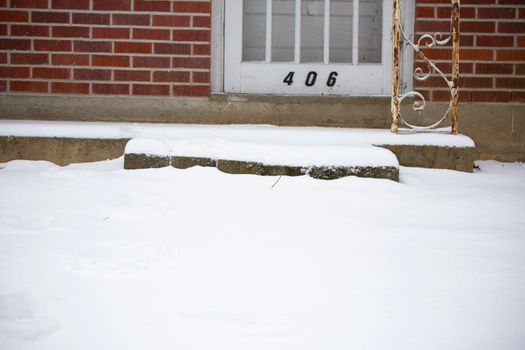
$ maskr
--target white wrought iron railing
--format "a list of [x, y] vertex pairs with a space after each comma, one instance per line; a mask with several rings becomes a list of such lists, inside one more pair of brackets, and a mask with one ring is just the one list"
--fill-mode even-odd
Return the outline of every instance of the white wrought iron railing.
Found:
[[[441, 33], [431, 34], [425, 34], [419, 37], [417, 41], [411, 39], [406, 35], [401, 22], [401, 14], [402, 0], [393, 0], [392, 25], [392, 86], [391, 109], [391, 131], [397, 134], [399, 123], [414, 131], [428, 131], [438, 128], [450, 115], [451, 123], [451, 132], [454, 136], [458, 133], [459, 95], [459, 43], [460, 31], [459, 25], [460, 19], [460, 0], [451, 0], [452, 9], [451, 14], [451, 26], [450, 33], [444, 37]], [[407, 43], [409, 47], [413, 49], [417, 55], [427, 66], [426, 72], [421, 66], [414, 69], [414, 79], [418, 81], [425, 81], [433, 74], [438, 74], [444, 81], [450, 91], [450, 102], [445, 114], [438, 120], [430, 125], [420, 126], [410, 123], [403, 117], [400, 107], [403, 101], [408, 98], [413, 98], [412, 107], [414, 111], [421, 112], [426, 108], [426, 98], [419, 92], [414, 90], [399, 94], [399, 70], [400, 48], [403, 41]], [[451, 76], [449, 77], [434, 63], [429, 59], [422, 50], [449, 44], [452, 41], [452, 63]]]

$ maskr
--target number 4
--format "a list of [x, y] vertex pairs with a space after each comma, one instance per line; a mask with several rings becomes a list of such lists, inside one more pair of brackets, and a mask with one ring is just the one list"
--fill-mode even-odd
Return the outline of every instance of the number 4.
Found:
[[285, 83], [290, 86], [291, 85], [293, 84], [294, 72], [289, 72], [288, 74], [283, 81], [283, 83]]

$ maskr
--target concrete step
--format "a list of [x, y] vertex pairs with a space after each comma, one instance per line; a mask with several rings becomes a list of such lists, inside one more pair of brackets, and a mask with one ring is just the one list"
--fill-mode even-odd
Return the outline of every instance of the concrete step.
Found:
[[231, 141], [222, 139], [210, 140], [169, 140], [147, 139], [133, 139], [128, 142], [125, 152], [124, 167], [128, 169], [138, 169], [171, 166], [181, 169], [197, 166], [215, 167], [222, 172], [234, 174], [249, 174], [267, 176], [296, 176], [307, 175], [314, 178], [327, 180], [350, 176], [382, 178], [398, 181], [399, 177], [399, 164], [395, 155], [387, 149], [372, 146], [322, 145], [308, 145], [261, 143]]

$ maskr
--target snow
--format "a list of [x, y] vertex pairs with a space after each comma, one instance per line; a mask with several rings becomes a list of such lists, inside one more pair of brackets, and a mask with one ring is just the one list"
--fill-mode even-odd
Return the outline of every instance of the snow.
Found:
[[474, 142], [469, 137], [462, 135], [453, 136], [445, 133], [393, 134], [388, 130], [380, 129], [352, 129], [308, 127], [281, 127], [266, 125], [199, 125], [165, 124], [131, 123], [39, 121], [0, 120], [0, 136], [53, 137], [92, 138], [142, 138], [176, 140], [199, 139], [223, 139], [233, 142], [243, 142], [310, 145], [338, 145], [359, 146], [382, 145], [428, 145], [458, 147], [474, 147]]
[[245, 142], [234, 142], [223, 139], [193, 139], [171, 140], [141, 139], [131, 139], [126, 146], [126, 153], [144, 154], [162, 156], [170, 155], [246, 161], [254, 161], [269, 165], [304, 166], [369, 166], [400, 167], [397, 158], [390, 150], [372, 146], [320, 145], [300, 145]]
[[304, 176], [279, 178], [224, 174], [213, 168], [122, 170], [122, 159], [61, 167], [45, 162], [14, 161], [0, 165], [0, 348], [4, 350], [91, 349], [132, 350], [171, 349], [280, 350], [338, 349], [461, 350], [522, 350], [525, 345], [525, 164], [478, 162], [481, 170], [472, 174], [443, 170], [401, 168], [401, 182], [351, 177], [325, 182]]

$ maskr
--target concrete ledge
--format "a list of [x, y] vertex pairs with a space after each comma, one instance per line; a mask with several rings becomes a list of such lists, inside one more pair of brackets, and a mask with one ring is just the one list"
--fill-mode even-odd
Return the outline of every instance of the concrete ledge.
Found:
[[217, 168], [223, 172], [233, 174], [251, 174], [265, 176], [299, 176], [307, 174], [307, 168], [292, 166], [267, 165], [257, 162], [218, 159]]
[[124, 159], [124, 169], [135, 169], [156, 168], [160, 168], [170, 166], [170, 156], [160, 156], [141, 154], [130, 153], [126, 153]]
[[393, 145], [381, 145], [381, 147], [388, 149], [394, 153], [398, 159], [401, 166], [418, 167], [456, 170], [466, 172], [473, 172], [474, 162], [475, 148], [446, 147], [428, 146]]
[[399, 180], [399, 169], [395, 167], [372, 167], [368, 166], [364, 167], [343, 167], [326, 166], [322, 167], [311, 167], [307, 173], [313, 178], [327, 180], [335, 179], [349, 176], [353, 176], [369, 178], [389, 179], [398, 182]]
[[129, 139], [90, 139], [68, 138], [34, 137], [22, 137], [0, 136], [0, 162], [6, 162], [17, 159], [32, 160], [46, 160], [62, 166], [75, 163], [91, 162], [117, 158], [123, 155], [125, 146]]
[[174, 156], [171, 156], [171, 165], [176, 168], [181, 169], [185, 169], [190, 168], [194, 166], [211, 167], [217, 167], [217, 160], [209, 158], [201, 157]]

